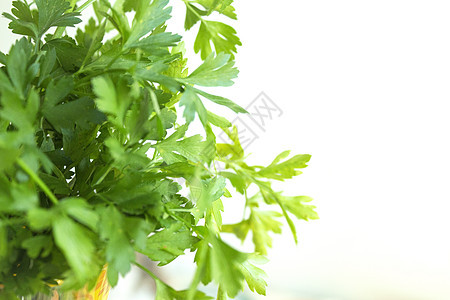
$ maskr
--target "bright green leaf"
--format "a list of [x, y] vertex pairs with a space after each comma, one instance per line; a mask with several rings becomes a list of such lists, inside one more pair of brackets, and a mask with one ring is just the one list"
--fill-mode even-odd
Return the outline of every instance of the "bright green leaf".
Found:
[[100, 222], [100, 233], [101, 237], [106, 243], [106, 259], [109, 265], [108, 268], [108, 279], [113, 286], [117, 284], [119, 273], [124, 275], [131, 270], [131, 264], [135, 259], [134, 249], [130, 243], [130, 240], [125, 231], [123, 225], [124, 221], [123, 216], [117, 209], [112, 206], [108, 206], [107, 208], [100, 210], [101, 219]]
[[312, 205], [307, 205], [303, 203], [312, 201], [312, 198], [305, 196], [280, 196], [280, 200], [283, 204], [286, 210], [291, 213], [295, 215], [298, 219], [307, 220], [305, 221], [311, 220], [318, 219], [318, 215], [314, 210], [316, 207]]
[[250, 262], [253, 262], [249, 259], [242, 263], [241, 266], [241, 270], [243, 273], [246, 281], [250, 290], [264, 296], [266, 295], [266, 290], [267, 284], [265, 280], [263, 279], [267, 276], [266, 274], [263, 270], [255, 266]]
[[135, 3], [132, 7], [136, 12], [136, 14], [131, 31], [130, 35], [124, 46], [125, 47], [130, 47], [134, 44], [140, 39], [158, 26], [162, 24], [170, 18], [171, 7], [166, 7], [169, 1], [167, 0], [153, 0], [150, 4], [148, 0], [133, 0], [131, 1], [126, 1], [125, 4], [133, 2]]
[[193, 122], [196, 112], [198, 115], [200, 120], [205, 127], [208, 121], [207, 118], [207, 111], [203, 104], [201, 100], [198, 96], [193, 89], [187, 86], [184, 91], [180, 100], [179, 105], [185, 107], [183, 115], [187, 122]]
[[228, 54], [232, 54], [237, 52], [236, 47], [242, 45], [239, 39], [236, 35], [236, 31], [230, 26], [220, 22], [214, 21], [205, 21], [201, 23], [199, 31], [194, 45], [194, 49], [196, 53], [200, 52], [203, 60], [205, 59], [213, 52], [211, 48], [211, 42], [214, 44], [215, 52], [219, 53], [223, 52]]
[[307, 162], [309, 162], [311, 155], [306, 154], [302, 155], [296, 155], [289, 159], [282, 162], [288, 155], [290, 151], [285, 151], [277, 156], [272, 163], [268, 166], [262, 169], [258, 172], [258, 176], [280, 180], [289, 179], [302, 173], [298, 169], [307, 167]]
[[54, 217], [52, 224], [55, 243], [61, 250], [66, 258], [71, 268], [74, 272], [77, 278], [82, 282], [86, 281], [96, 275], [92, 271], [92, 266], [95, 262], [95, 246], [90, 232], [81, 225], [64, 215], [59, 215]]
[[209, 87], [216, 86], [231, 86], [233, 83], [232, 79], [236, 78], [238, 73], [238, 69], [234, 67], [234, 62], [230, 58], [230, 54], [220, 53], [216, 55], [212, 52], [199, 67], [187, 77], [179, 80], [185, 83], [192, 84]]
[[79, 222], [88, 227], [93, 231], [97, 231], [97, 227], [99, 219], [98, 213], [94, 212], [88, 203], [84, 199], [80, 198], [67, 198], [61, 201], [58, 208], [62, 210], [67, 214]]
[[195, 237], [191, 235], [193, 234], [181, 224], [177, 224], [158, 232], [157, 232], [148, 238], [144, 249], [139, 249], [138, 251], [146, 255], [154, 261], [160, 261], [159, 266], [165, 265], [169, 263], [179, 256], [184, 254], [185, 250], [193, 247], [193, 245], [199, 240]]
[[[213, 207], [213, 202], [217, 200], [224, 194], [224, 190], [226, 185], [225, 178], [221, 177], [215, 177], [190, 183], [190, 189], [192, 197], [196, 200], [196, 206], [193, 212], [195, 216], [200, 218], [204, 216], [205, 212], [209, 209]], [[218, 206], [216, 209], [220, 209]]]
[[183, 157], [193, 162], [200, 162], [205, 161], [208, 159], [210, 151], [208, 142], [202, 141], [202, 137], [200, 135], [196, 135], [182, 139], [187, 129], [187, 125], [183, 125], [178, 128], [173, 135], [158, 143], [154, 146], [161, 155], [165, 161], [169, 164], [178, 162], [183, 161]]

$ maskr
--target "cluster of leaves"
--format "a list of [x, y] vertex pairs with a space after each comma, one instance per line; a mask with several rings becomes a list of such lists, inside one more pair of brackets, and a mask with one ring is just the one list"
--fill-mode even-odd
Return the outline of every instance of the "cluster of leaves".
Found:
[[[112, 286], [116, 285], [120, 274], [127, 274], [133, 264], [142, 267], [134, 260], [137, 251], [164, 266], [188, 250], [195, 251], [196, 272], [189, 290], [177, 291], [147, 270], [157, 283], [157, 299], [213, 299], [197, 289], [199, 284], [218, 283], [218, 299], [234, 298], [243, 288], [246, 281], [252, 291], [265, 295], [264, 272], [256, 266], [271, 245], [270, 232], [281, 233], [280, 217], [285, 217], [295, 237], [295, 228], [290, 215], [306, 220], [317, 217], [307, 197], [287, 197], [272, 189], [270, 180], [285, 180], [299, 174], [309, 160], [309, 155], [299, 155], [288, 158], [289, 152], [283, 152], [267, 167], [246, 165], [237, 132], [226, 119], [208, 110], [205, 105], [210, 101], [242, 114], [245, 110], [230, 100], [204, 91], [198, 87], [230, 86], [237, 74], [232, 55], [240, 43], [233, 28], [223, 23], [204, 19], [214, 12], [236, 19], [230, 0], [183, 0], [187, 8], [185, 28], [189, 29], [201, 22], [194, 48], [201, 53], [203, 63], [189, 74], [181, 36], [165, 31], [171, 11], [167, 0], [118, 0], [112, 5], [106, 0], [89, 0], [79, 5], [76, 0], [35, 0], [33, 4], [20, 0], [13, 2], [12, 14], [3, 14], [11, 20], [9, 26], [13, 32], [25, 36], [14, 44], [8, 54], [0, 54], [0, 298], [17, 299], [23, 296], [50, 292], [52, 286], [62, 283], [61, 290], [72, 290], [93, 286], [103, 266], [108, 265], [107, 277]], [[249, 212], [241, 223], [222, 226], [222, 197], [231, 197], [227, 185], [244, 195]], [[242, 253], [222, 240], [221, 234], [229, 232], [244, 240], [252, 231], [255, 253]], [[70, 38], [64, 28], [80, 23], [79, 13], [92, 3], [96, 18], [92, 18]], [[203, 125], [205, 134], [188, 135], [189, 124], [197, 117]], [[231, 144], [217, 144], [213, 129], [226, 131], [231, 140]], [[176, 178], [185, 178], [191, 196], [183, 196]], [[220, 172], [213, 168], [214, 161], [222, 161], [227, 168]], [[248, 198], [247, 191], [252, 184], [260, 189], [256, 195]], [[183, 118], [177, 120], [177, 107], [184, 108]], [[277, 204], [281, 213], [263, 207]], [[105, 38], [106, 32], [112, 32], [110, 40]], [[126, 12], [134, 12], [132, 21]]]

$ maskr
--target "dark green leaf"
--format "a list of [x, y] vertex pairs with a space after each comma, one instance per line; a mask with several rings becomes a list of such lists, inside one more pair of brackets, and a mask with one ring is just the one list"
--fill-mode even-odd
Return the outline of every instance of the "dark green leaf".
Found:
[[56, 50], [53, 48], [45, 52], [44, 56], [41, 62], [40, 69], [39, 80], [38, 85], [40, 85], [49, 78], [50, 73], [52, 72], [56, 64], [56, 60], [57, 58], [56, 54]]
[[27, 4], [21, 1], [13, 1], [12, 3], [13, 7], [11, 11], [14, 16], [7, 13], [3, 13], [3, 16], [11, 20], [9, 24], [9, 28], [12, 29], [12, 32], [18, 34], [29, 36], [33, 38], [37, 39], [39, 35], [38, 28], [38, 21], [35, 17]]
[[[64, 100], [70, 93], [74, 87], [74, 83], [72, 77], [64, 77], [56, 81], [52, 80], [48, 86], [46, 91], [45, 100], [43, 106], [43, 110], [52, 108]], [[53, 49], [49, 51], [49, 55], [54, 56], [52, 55], [56, 53]], [[53, 60], [53, 57], [49, 58]]]
[[53, 241], [51, 237], [52, 236], [44, 235], [38, 235], [25, 240], [22, 243], [22, 247], [26, 249], [27, 251], [28, 256], [35, 259], [39, 256], [46, 257], [49, 255], [53, 248]]
[[68, 184], [65, 179], [58, 178], [54, 176], [44, 173], [40, 173], [39, 176], [42, 180], [55, 194], [59, 194], [66, 195], [70, 194], [71, 190]]
[[43, 47], [42, 49], [48, 51], [55, 49], [57, 57], [59, 63], [62, 67], [64, 71], [71, 72], [77, 71], [81, 66], [87, 54], [88, 49], [78, 46], [73, 39], [66, 36], [65, 37], [48, 41]]
[[2, 52], [0, 50], [0, 64], [1, 64], [5, 65], [7, 60], [7, 59], [6, 55]]
[[66, 13], [70, 8], [70, 3], [64, 0], [35, 0], [39, 13], [39, 20], [38, 24], [39, 36], [41, 36], [50, 28], [54, 26], [73, 26], [81, 22], [81, 19], [78, 19], [79, 13], [75, 12]]
[[44, 115], [51, 124], [60, 132], [62, 128], [67, 129], [73, 129], [76, 123], [81, 128], [89, 128], [90, 124], [102, 124], [106, 119], [103, 113], [97, 110], [93, 100], [86, 97], [84, 97], [73, 101], [48, 108], [43, 111]]

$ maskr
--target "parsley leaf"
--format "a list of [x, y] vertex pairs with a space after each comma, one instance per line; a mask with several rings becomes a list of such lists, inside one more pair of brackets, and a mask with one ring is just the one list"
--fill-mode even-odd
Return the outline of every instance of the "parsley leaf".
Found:
[[201, 52], [201, 59], [206, 59], [213, 51], [211, 47], [211, 42], [214, 44], [215, 52], [219, 53], [223, 52], [231, 55], [237, 52], [236, 47], [242, 45], [241, 41], [237, 36], [235, 30], [230, 26], [221, 22], [213, 21], [203, 21], [200, 26], [198, 34], [194, 44], [194, 49], [196, 53]]
[[95, 262], [95, 246], [89, 231], [81, 225], [64, 215], [55, 215], [52, 222], [53, 234], [55, 240], [55, 244], [59, 247], [64, 254], [75, 275], [80, 282], [83, 282], [95, 276], [92, 271], [92, 266]]
[[198, 243], [198, 249], [195, 257], [195, 261], [198, 267], [191, 286], [188, 299], [193, 299], [193, 294], [199, 281], [206, 285], [213, 280], [214, 280], [228, 296], [235, 297], [243, 287], [244, 276], [239, 266], [247, 259], [245, 254], [234, 249], [224, 242], [213, 235], [205, 232], [207, 239], [203, 240]]
[[190, 183], [190, 188], [192, 196], [196, 202], [196, 206], [193, 213], [197, 217], [203, 217], [207, 210], [213, 207], [213, 203], [217, 200], [223, 195], [225, 191], [225, 187], [226, 183], [224, 177], [216, 177], [212, 178], [206, 179], [199, 181]]
[[79, 99], [52, 107], [43, 110], [43, 114], [56, 130], [61, 131], [62, 128], [70, 129], [74, 128], [75, 124], [82, 128], [89, 128], [89, 124], [102, 124], [106, 119], [103, 113], [97, 110], [92, 99], [85, 97]]
[[253, 261], [258, 262], [265, 262], [266, 260], [260, 257], [249, 257], [246, 261], [242, 263], [241, 268], [242, 273], [243, 272], [244, 276], [250, 290], [264, 296], [266, 295], [266, 288], [267, 284], [264, 279], [267, 275], [263, 270], [257, 267], [252, 264]]
[[12, 15], [6, 13], [2, 14], [7, 18], [11, 20], [9, 26], [13, 31], [15, 33], [29, 36], [39, 41], [43, 35], [52, 27], [58, 26], [71, 27], [81, 22], [80, 15], [78, 12], [67, 12], [70, 8], [70, 4], [64, 0], [37, 0], [35, 1], [38, 13], [31, 10], [28, 4], [21, 1], [13, 1]]
[[144, 254], [154, 261], [159, 261], [159, 265], [162, 266], [169, 263], [179, 256], [183, 254], [186, 249], [192, 248], [194, 244], [199, 240], [192, 236], [190, 231], [182, 224], [173, 224], [173, 225], [158, 232], [148, 238], [144, 248], [138, 250], [139, 252]]
[[193, 84], [210, 87], [213, 86], [229, 86], [233, 84], [233, 82], [231, 79], [237, 78], [238, 70], [235, 68], [233, 68], [234, 62], [230, 60], [230, 55], [223, 53], [219, 53], [216, 57], [212, 52], [199, 67], [193, 72], [188, 76], [179, 80], [185, 83]]
[[[236, 32], [232, 27], [221, 22], [206, 20], [203, 18], [215, 11], [232, 19], [236, 19], [235, 9], [232, 5], [233, 0], [197, 0], [189, 1], [185, 0], [186, 9], [185, 28], [187, 30], [191, 29], [197, 22], [201, 21], [200, 27], [197, 36], [194, 46], [195, 53], [201, 52], [201, 58], [206, 59], [212, 51], [211, 46], [211, 41], [214, 45], [216, 53], [222, 52], [232, 54], [236, 52], [236, 47], [241, 45], [240, 39], [236, 36]], [[202, 8], [197, 7], [195, 4], [199, 4]]]
[[173, 134], [164, 140], [154, 145], [155, 149], [160, 153], [166, 163], [170, 164], [185, 161], [186, 158], [191, 161], [196, 163], [206, 161], [208, 160], [209, 153], [211, 153], [208, 149], [211, 145], [206, 141], [202, 141], [202, 137], [200, 135], [196, 135], [186, 138], [182, 139], [185, 134], [187, 129], [187, 125], [183, 125], [178, 128]]
[[262, 169], [258, 172], [258, 176], [280, 180], [289, 179], [295, 176], [302, 174], [298, 169], [307, 167], [306, 163], [310, 161], [311, 155], [306, 154], [304, 155], [296, 155], [285, 161], [281, 162], [284, 159], [289, 155], [290, 151], [285, 151], [277, 156], [270, 165]]
[[267, 255], [267, 248], [272, 248], [272, 239], [268, 232], [281, 233], [282, 223], [275, 219], [283, 215], [277, 212], [261, 210], [253, 207], [249, 218], [237, 224], [229, 225], [224, 225], [222, 229], [225, 232], [232, 232], [243, 241], [245, 240], [250, 229], [253, 232], [252, 239], [255, 246], [255, 251], [263, 255]]
[[124, 230], [124, 219], [121, 213], [115, 208], [110, 206], [100, 211], [101, 219], [100, 232], [100, 236], [106, 243], [106, 260], [109, 264], [107, 275], [110, 282], [113, 286], [117, 284], [118, 280], [118, 273], [125, 275], [131, 268], [131, 262], [133, 262], [135, 258], [134, 250], [129, 242], [129, 238]]
[[208, 114], [206, 109], [203, 103], [193, 88], [187, 86], [184, 91], [180, 100], [179, 105], [185, 107], [183, 115], [187, 122], [191, 122], [195, 119], [195, 114], [197, 113], [201, 122], [202, 122], [203, 126], [207, 126], [208, 118]]
[[62, 0], [35, 0], [36, 4], [39, 13], [38, 30], [40, 38], [50, 28], [56, 26], [72, 27], [76, 24], [80, 23], [81, 19], [77, 17], [81, 14], [77, 12], [73, 12], [65, 13], [71, 8], [69, 2]]
[[[165, 284], [160, 280], [156, 280], [156, 289], [157, 291], [155, 300], [185, 300], [187, 296], [187, 291], [177, 291]], [[213, 299], [213, 298], [206, 295], [202, 292], [200, 291], [196, 291], [195, 295], [195, 299], [198, 300], [209, 300]]]
[[3, 16], [11, 20], [9, 27], [12, 31], [14, 33], [29, 36], [33, 38], [38, 38], [39, 34], [37, 26], [37, 21], [31, 10], [27, 4], [21, 1], [13, 1], [12, 6], [13, 4], [13, 9], [10, 11], [14, 14], [12, 15], [8, 13], [3, 13]]
[[153, 0], [150, 4], [150, 0], [128, 0], [124, 2], [125, 11], [133, 9], [136, 13], [131, 30], [130, 35], [124, 45], [125, 48], [135, 46], [139, 39], [146, 35], [153, 30], [158, 26], [162, 24], [170, 18], [171, 9], [170, 7], [166, 7], [169, 1], [170, 0]]

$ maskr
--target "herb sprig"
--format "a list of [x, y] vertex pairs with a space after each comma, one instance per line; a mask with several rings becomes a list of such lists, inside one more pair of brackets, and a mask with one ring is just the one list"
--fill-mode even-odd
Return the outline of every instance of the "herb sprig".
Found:
[[[187, 61], [181, 36], [166, 31], [166, 24], [170, 18], [169, 0], [118, 0], [113, 4], [106, 0], [67, 1], [61, 0], [13, 1], [12, 12], [2, 14], [11, 21], [8, 26], [13, 32], [24, 36], [14, 44], [8, 54], [0, 54], [0, 299], [20, 299], [24, 296], [50, 292], [53, 286], [61, 284], [62, 290], [75, 290], [93, 286], [104, 265], [108, 264], [107, 277], [112, 286], [135, 265], [146, 269], [134, 260], [137, 251], [164, 266], [189, 250], [195, 252], [196, 271], [188, 290], [178, 291], [147, 270], [158, 286], [156, 299], [213, 299], [197, 289], [200, 284], [218, 284], [217, 299], [234, 298], [247, 285], [253, 291], [264, 295], [266, 291], [265, 273], [257, 266], [272, 245], [270, 232], [281, 233], [281, 217], [285, 218], [297, 241], [293, 217], [306, 220], [318, 218], [313, 207], [307, 204], [311, 199], [305, 196], [286, 196], [272, 188], [272, 180], [282, 181], [299, 175], [310, 159], [309, 155], [290, 156], [288, 151], [281, 153], [267, 167], [246, 164], [236, 128], [227, 120], [207, 109], [210, 101], [239, 113], [246, 113], [245, 109], [226, 98], [204, 92], [201, 87], [231, 86], [238, 73], [234, 65], [234, 55], [241, 43], [231, 25], [211, 19], [217, 14], [237, 19], [231, 0], [183, 0], [186, 10], [185, 30], [190, 30], [200, 23], [193, 49], [201, 56], [203, 63], [190, 73], [186, 67]], [[234, 188], [245, 200], [246, 214], [238, 224], [222, 224], [223, 200], [231, 195], [227, 188]], [[251, 231], [255, 253], [243, 253], [224, 242], [220, 236], [231, 232], [244, 241]], [[188, 135], [189, 126], [197, 117], [203, 126], [204, 134]], [[80, 13], [92, 4], [95, 14], [82, 28]], [[213, 127], [225, 131], [232, 143], [217, 143]], [[177, 178], [184, 178], [190, 193], [187, 198], [181, 194]], [[78, 26], [76, 36], [67, 35], [64, 28]], [[212, 166], [216, 160], [226, 165], [224, 170], [217, 170]], [[184, 108], [183, 118], [177, 119], [178, 107]], [[251, 186], [258, 188], [255, 195], [248, 195]], [[135, 12], [132, 21], [128, 19], [126, 12]], [[104, 35], [108, 32], [114, 32], [108, 40]]]

